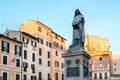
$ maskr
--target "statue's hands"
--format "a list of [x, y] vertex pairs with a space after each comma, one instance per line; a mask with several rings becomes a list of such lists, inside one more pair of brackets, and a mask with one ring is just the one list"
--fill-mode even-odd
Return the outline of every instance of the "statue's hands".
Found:
[[80, 24], [82, 20], [81, 16], [77, 16], [75, 17], [74, 18], [72, 23], [73, 27], [75, 25], [79, 25]]

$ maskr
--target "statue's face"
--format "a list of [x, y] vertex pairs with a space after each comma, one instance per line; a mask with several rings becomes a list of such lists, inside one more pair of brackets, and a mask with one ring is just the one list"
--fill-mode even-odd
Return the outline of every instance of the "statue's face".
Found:
[[75, 12], [75, 16], [76, 15], [80, 14], [79, 10], [76, 10]]

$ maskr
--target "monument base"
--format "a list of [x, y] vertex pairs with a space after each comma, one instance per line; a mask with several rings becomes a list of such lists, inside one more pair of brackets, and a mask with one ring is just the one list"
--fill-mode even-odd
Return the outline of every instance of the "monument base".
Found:
[[65, 60], [64, 71], [64, 80], [89, 80], [89, 66], [88, 68], [90, 56], [84, 49], [80, 48], [78, 50], [77, 46], [75, 49], [75, 47], [71, 47], [71, 49], [70, 47], [64, 55], [63, 53], [64, 62]]

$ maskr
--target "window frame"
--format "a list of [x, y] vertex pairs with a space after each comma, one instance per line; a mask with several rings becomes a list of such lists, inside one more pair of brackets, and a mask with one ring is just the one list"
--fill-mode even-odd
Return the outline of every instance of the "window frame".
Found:
[[39, 58], [39, 65], [42, 65], [42, 60], [43, 59]]
[[17, 76], [16, 75], [19, 75], [19, 80], [22, 80], [21, 79], [21, 74], [19, 73], [15, 73], [15, 79], [16, 80], [18, 80]]
[[51, 55], [50, 51], [49, 50], [47, 56], [50, 60]]
[[35, 53], [32, 53], [32, 62], [35, 62]]
[[50, 67], [50, 61], [48, 59], [48, 67]]
[[94, 80], [98, 79], [97, 78], [97, 73], [94, 73]]
[[2, 40], [1, 49], [2, 52], [9, 53], [10, 49], [10, 43], [6, 41]]
[[104, 79], [108, 79], [108, 73], [107, 72], [103, 73], [105, 74], [104, 77]]
[[39, 48], [39, 56], [42, 56], [42, 48]]
[[[7, 73], [7, 80], [9, 80], [9, 72], [5, 71], [2, 71], [2, 77], [4, 72]], [[3, 80], [3, 76], [2, 79]]]
[[[17, 45], [15, 45], [15, 55], [17, 56], [21, 56], [22, 52], [21, 51], [21, 46]], [[18, 50], [20, 51], [17, 51]]]
[[[2, 55], [2, 64], [4, 65], [8, 65], [8, 56], [7, 55]], [[6, 56], [7, 57], [6, 64], [4, 64], [5, 59], [4, 61], [3, 58], [4, 60], [4, 56]]]
[[[16, 58], [15, 61], [15, 66], [20, 68], [21, 66], [21, 60], [18, 58]], [[19, 64], [18, 65], [17, 60], [19, 60]]]
[[27, 59], [27, 50], [24, 50], [24, 59]]

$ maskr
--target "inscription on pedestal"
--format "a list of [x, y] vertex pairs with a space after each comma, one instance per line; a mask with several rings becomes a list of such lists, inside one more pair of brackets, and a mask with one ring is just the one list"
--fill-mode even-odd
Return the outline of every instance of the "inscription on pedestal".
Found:
[[79, 67], [69, 67], [71, 68], [67, 68], [66, 71], [66, 77], [79, 77], [80, 75]]

